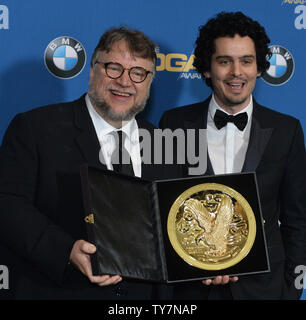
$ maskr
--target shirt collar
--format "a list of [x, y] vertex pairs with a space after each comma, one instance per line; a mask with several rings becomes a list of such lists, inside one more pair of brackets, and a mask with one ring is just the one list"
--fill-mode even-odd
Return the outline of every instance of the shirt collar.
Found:
[[[227, 112], [218, 105], [214, 97], [214, 94], [213, 94], [209, 104], [209, 110], [208, 110], [210, 117], [210, 119], [213, 119], [216, 111], [218, 109], [228, 114]], [[236, 113], [235, 115], [245, 112], [247, 113], [248, 117], [248, 123], [251, 118], [253, 107], [253, 99], [251, 94], [249, 104], [242, 110]]]
[[[118, 129], [112, 126], [99, 115], [93, 106], [88, 95], [89, 94], [86, 94], [85, 99], [86, 104], [90, 115], [92, 120], [99, 140], [103, 140], [109, 133], [114, 131], [118, 131]], [[131, 120], [124, 122], [122, 128], [119, 130], [122, 130], [127, 136], [129, 140], [133, 143], [138, 142], [138, 127], [137, 122], [135, 118], [132, 118]]]

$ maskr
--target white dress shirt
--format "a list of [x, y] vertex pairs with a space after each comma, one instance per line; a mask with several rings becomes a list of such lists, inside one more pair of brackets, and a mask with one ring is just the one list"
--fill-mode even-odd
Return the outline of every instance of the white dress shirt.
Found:
[[229, 114], [219, 106], [215, 100], [214, 94], [209, 104], [207, 119], [207, 130], [208, 152], [211, 163], [215, 174], [234, 173], [241, 172], [244, 162], [249, 140], [251, 125], [251, 120], [253, 108], [253, 101], [251, 95], [250, 103], [241, 111], [235, 114], [235, 115], [240, 113], [247, 112], [248, 116], [248, 121], [246, 126], [242, 132], [236, 127], [234, 123], [229, 122], [226, 126], [218, 130], [213, 119], [217, 109]]
[[[97, 113], [92, 104], [88, 95], [88, 93], [85, 97], [86, 104], [95, 129], [101, 148], [99, 156], [100, 162], [106, 165], [108, 170], [113, 170], [113, 167], [111, 163], [111, 158], [112, 154], [115, 149], [115, 138], [110, 133], [114, 131], [118, 131], [118, 129], [112, 126], [107, 122]], [[135, 176], [141, 177], [141, 161], [138, 126], [137, 122], [134, 117], [133, 119], [125, 123], [121, 129], [127, 136], [125, 140], [124, 146], [130, 155], [132, 163]]]

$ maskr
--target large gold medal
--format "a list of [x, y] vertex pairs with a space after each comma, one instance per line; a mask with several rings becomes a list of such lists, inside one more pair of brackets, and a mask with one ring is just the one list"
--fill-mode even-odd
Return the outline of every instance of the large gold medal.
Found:
[[233, 266], [239, 262], [248, 254], [252, 247], [255, 239], [256, 231], [256, 223], [253, 211], [246, 199], [239, 193], [233, 189], [222, 184], [210, 183], [204, 183], [192, 187], [188, 189], [179, 196], [173, 204], [169, 212], [167, 229], [170, 241], [174, 249], [179, 256], [188, 263], [195, 267], [207, 270], [221, 270]]

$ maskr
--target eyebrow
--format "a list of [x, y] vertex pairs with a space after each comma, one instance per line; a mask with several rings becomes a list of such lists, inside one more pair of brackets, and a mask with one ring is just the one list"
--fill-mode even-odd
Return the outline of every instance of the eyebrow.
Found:
[[[232, 56], [222, 55], [223, 56], [218, 56], [215, 58], [216, 60], [221, 59], [230, 59], [234, 58]], [[253, 55], [245, 55], [240, 57], [239, 58], [239, 59], [250, 58], [255, 59], [255, 56]]]

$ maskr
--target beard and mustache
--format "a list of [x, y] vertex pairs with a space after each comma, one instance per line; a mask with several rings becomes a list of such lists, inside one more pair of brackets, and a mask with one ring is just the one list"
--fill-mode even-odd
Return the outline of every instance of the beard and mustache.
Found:
[[[118, 122], [129, 121], [144, 109], [146, 105], [147, 101], [149, 97], [149, 89], [143, 100], [139, 102], [134, 104], [132, 107], [125, 111], [119, 113], [113, 110], [111, 106], [107, 103], [103, 96], [97, 94], [96, 90], [90, 86], [88, 94], [93, 105], [97, 111], [106, 121], [108, 120], [114, 122]], [[113, 86], [108, 86], [110, 87], [105, 88], [110, 91], [118, 91], [126, 93], [132, 95], [136, 95], [136, 92], [132, 90], [125, 90], [121, 88], [117, 88]]]

